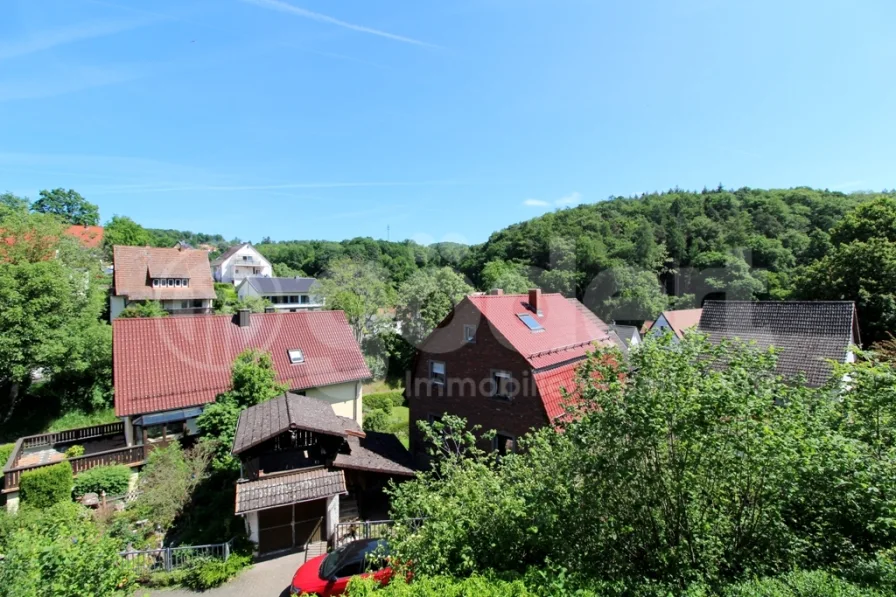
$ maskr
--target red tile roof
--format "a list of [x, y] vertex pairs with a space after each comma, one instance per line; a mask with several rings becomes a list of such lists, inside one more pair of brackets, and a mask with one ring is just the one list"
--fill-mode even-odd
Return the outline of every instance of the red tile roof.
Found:
[[[230, 388], [232, 362], [247, 347], [271, 352], [278, 379], [293, 391], [370, 378], [370, 373], [343, 311], [315, 311], [317, 312], [251, 314], [249, 327], [240, 328], [230, 315], [156, 318], [116, 319], [113, 323], [113, 342], [115, 409], [119, 417], [201, 405], [213, 401], [216, 396]], [[297, 348], [304, 352], [305, 363], [291, 365], [286, 351]]]
[[[550, 422], [553, 421], [565, 413], [565, 406], [568, 401], [574, 401], [577, 392], [576, 373], [577, 367], [582, 363], [581, 359], [574, 362], [535, 372], [533, 376]], [[569, 393], [565, 399], [561, 389], [565, 389]]]
[[[168, 300], [191, 299], [214, 299], [216, 296], [207, 252], [203, 250], [183, 250], [172, 248], [155, 248], [147, 247], [115, 246], [113, 251], [114, 267], [114, 292], [116, 296], [127, 296], [128, 300]], [[150, 278], [189, 278], [189, 287], [152, 287]]]
[[673, 310], [663, 312], [662, 315], [666, 320], [673, 331], [678, 338], [682, 338], [685, 330], [695, 327], [699, 324], [702, 312], [700, 307], [695, 309]]
[[[502, 336], [536, 369], [550, 366], [584, 356], [588, 350], [594, 350], [594, 343], [607, 344], [611, 342], [608, 326], [576, 299], [569, 299], [560, 294], [541, 294], [541, 316], [536, 316], [528, 307], [528, 295], [472, 295], [467, 298]], [[545, 330], [533, 333], [520, 319], [518, 314], [531, 314]]]
[[88, 248], [95, 248], [99, 247], [103, 240], [104, 230], [103, 226], [94, 226], [72, 225], [66, 230], [66, 234], [76, 238], [80, 241], [82, 245]]

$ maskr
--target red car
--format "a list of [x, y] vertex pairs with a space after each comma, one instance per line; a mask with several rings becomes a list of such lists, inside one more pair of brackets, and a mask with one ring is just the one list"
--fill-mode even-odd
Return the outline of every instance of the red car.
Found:
[[369, 539], [350, 542], [328, 554], [312, 559], [300, 567], [295, 574], [289, 590], [291, 595], [300, 595], [304, 593], [325, 597], [343, 594], [351, 578], [357, 576], [368, 578], [373, 578], [383, 585], [388, 584], [393, 573], [387, 562], [388, 546], [384, 540]]

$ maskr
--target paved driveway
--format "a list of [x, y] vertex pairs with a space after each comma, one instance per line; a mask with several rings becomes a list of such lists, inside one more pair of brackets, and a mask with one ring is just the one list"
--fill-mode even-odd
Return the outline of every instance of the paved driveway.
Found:
[[[135, 597], [196, 597], [200, 595], [204, 597], [279, 597], [289, 585], [297, 568], [306, 561], [306, 552], [299, 552], [255, 564], [252, 568], [246, 570], [233, 580], [221, 587], [200, 593], [193, 592], [185, 589], [148, 591], [144, 589], [139, 590], [135, 593]], [[311, 553], [308, 558], [315, 557]]]

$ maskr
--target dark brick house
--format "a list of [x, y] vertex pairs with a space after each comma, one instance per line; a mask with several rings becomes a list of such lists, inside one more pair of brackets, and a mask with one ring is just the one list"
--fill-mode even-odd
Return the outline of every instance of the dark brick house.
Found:
[[491, 446], [483, 439], [482, 447], [503, 451], [514, 448], [516, 439], [531, 429], [549, 424], [564, 413], [561, 389], [574, 390], [576, 368], [597, 344], [621, 345], [619, 338], [607, 325], [577, 300], [535, 289], [526, 294], [508, 295], [499, 290], [465, 297], [418, 348], [406, 388], [410, 411], [411, 452], [420, 461], [425, 460], [425, 450], [417, 421], [432, 421], [447, 413], [465, 418], [469, 425], [479, 425], [484, 430], [494, 430], [498, 433]]

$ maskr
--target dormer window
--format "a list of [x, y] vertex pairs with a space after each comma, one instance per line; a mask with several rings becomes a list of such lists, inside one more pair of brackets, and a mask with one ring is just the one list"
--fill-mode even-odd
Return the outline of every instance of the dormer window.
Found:
[[181, 279], [175, 279], [175, 287], [180, 287], [181, 285]]
[[160, 278], [153, 278], [151, 282], [153, 288], [164, 288], [171, 287], [175, 288], [180, 287], [189, 287], [189, 279], [183, 278], [178, 279]]
[[291, 364], [300, 364], [305, 362], [305, 358], [303, 353], [301, 349], [288, 349], [288, 357]]
[[155, 289], [156, 288], [160, 286], [160, 280], [158, 279], [153, 279], [152, 281], [152, 285]]

